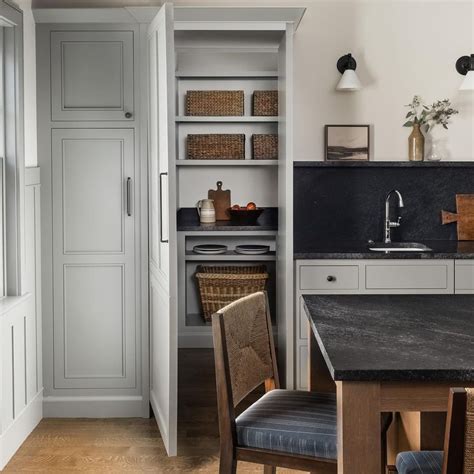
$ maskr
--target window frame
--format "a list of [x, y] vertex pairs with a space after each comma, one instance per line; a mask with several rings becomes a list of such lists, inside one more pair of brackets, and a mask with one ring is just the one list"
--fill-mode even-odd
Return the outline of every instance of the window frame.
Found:
[[22, 268], [24, 268], [24, 138], [23, 69], [23, 15], [21, 10], [8, 0], [0, 0], [0, 28], [1, 37], [0, 44], [2, 48], [0, 72], [1, 76], [3, 124], [1, 128], [0, 155], [3, 159], [3, 182], [4, 186], [3, 195], [3, 250], [4, 260], [3, 283], [3, 296], [18, 296], [22, 294]]

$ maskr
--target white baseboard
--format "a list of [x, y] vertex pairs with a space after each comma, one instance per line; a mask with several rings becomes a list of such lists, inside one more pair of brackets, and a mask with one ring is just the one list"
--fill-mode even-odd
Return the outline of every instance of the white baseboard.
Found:
[[41, 390], [22, 411], [11, 425], [0, 436], [0, 471], [5, 467], [8, 462], [29, 435], [41, 420], [43, 413], [43, 406], [42, 401], [43, 395], [43, 391]]
[[45, 418], [115, 418], [138, 417], [144, 417], [142, 396], [48, 396], [43, 398], [43, 414]]

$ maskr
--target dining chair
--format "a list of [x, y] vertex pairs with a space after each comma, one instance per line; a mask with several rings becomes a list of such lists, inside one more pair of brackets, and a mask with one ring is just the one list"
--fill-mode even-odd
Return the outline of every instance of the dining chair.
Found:
[[[276, 472], [276, 466], [326, 474], [337, 472], [337, 419], [335, 394], [280, 389], [268, 300], [265, 292], [258, 292], [235, 301], [220, 310], [212, 317], [220, 439], [220, 474], [236, 473], [237, 461], [245, 461], [264, 465], [264, 473], [269, 474]], [[263, 383], [266, 393], [256, 402], [236, 417], [235, 409], [240, 402]]]
[[452, 388], [449, 393], [448, 408], [444, 445], [444, 451], [412, 451], [402, 452], [397, 455], [395, 466], [388, 466], [387, 473], [410, 474], [474, 474], [474, 389]]

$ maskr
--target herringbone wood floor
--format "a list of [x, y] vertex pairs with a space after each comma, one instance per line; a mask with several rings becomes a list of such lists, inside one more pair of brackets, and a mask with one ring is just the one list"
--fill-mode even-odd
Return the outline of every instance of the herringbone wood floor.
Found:
[[[213, 360], [212, 351], [204, 349], [194, 350], [180, 350], [179, 363], [179, 457], [168, 458], [154, 419], [44, 419], [28, 438], [12, 459], [5, 469], [4, 473], [34, 473], [43, 472], [66, 473], [75, 472], [98, 473], [137, 473], [144, 472], [167, 473], [217, 473], [219, 455], [218, 428]], [[247, 463], [238, 463], [238, 473], [263, 473], [263, 467]], [[278, 470], [279, 474], [297, 471]]]

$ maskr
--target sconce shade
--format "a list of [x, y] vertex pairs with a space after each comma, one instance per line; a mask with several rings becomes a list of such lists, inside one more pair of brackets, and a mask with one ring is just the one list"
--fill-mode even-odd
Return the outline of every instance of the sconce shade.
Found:
[[469, 56], [464, 56], [459, 58], [456, 63], [456, 69], [458, 73], [465, 76], [465, 77], [459, 89], [462, 90], [474, 90], [474, 53]]
[[355, 71], [357, 66], [357, 63], [350, 53], [341, 57], [340, 57], [337, 63], [337, 67], [338, 71], [342, 74], [342, 76], [335, 90], [342, 91], [356, 91], [362, 88], [360, 81]]
[[341, 78], [335, 90], [342, 91], [356, 91], [362, 89], [361, 83], [354, 69], [346, 69]]
[[474, 89], [474, 71], [470, 70], [472, 71], [468, 71], [459, 89], [460, 90], [469, 90], [473, 91]]

